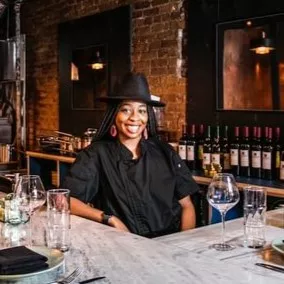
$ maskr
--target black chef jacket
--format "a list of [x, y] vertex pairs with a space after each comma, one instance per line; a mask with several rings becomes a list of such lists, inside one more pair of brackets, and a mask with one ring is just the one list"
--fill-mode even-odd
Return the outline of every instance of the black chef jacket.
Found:
[[194, 181], [190, 172], [186, 165], [172, 147], [166, 143], [152, 138], [153, 139], [141, 140], [141, 156], [136, 160], [132, 160], [132, 153], [122, 144], [118, 140], [93, 142], [90, 146], [79, 153], [66, 178], [63, 186], [70, 189], [72, 196], [86, 203], [92, 203], [97, 208], [103, 210], [106, 214], [115, 215], [126, 225], [131, 232], [144, 236], [153, 237], [165, 234], [179, 231], [180, 227], [181, 211], [181, 207], [178, 201], [187, 196], [194, 193], [198, 190], [198, 186]]

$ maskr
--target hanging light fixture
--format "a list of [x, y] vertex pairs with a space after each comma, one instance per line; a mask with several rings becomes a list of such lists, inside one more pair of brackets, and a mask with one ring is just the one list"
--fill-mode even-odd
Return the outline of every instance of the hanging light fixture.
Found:
[[263, 30], [262, 32], [262, 37], [259, 39], [255, 39], [250, 42], [250, 50], [254, 51], [257, 54], [269, 54], [270, 52], [271, 51], [275, 49], [275, 47], [274, 40], [270, 38], [266, 37], [266, 34]]
[[91, 65], [90, 63], [91, 68], [95, 70], [99, 70], [104, 68], [104, 64], [102, 58], [100, 56], [100, 52], [98, 51], [96, 51], [96, 55], [94, 59], [93, 58]]

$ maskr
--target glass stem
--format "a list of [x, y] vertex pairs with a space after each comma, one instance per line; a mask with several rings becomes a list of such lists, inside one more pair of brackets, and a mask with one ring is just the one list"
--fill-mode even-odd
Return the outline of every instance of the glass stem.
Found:
[[222, 238], [221, 240], [222, 244], [225, 244], [225, 218], [226, 212], [221, 212], [222, 227]]

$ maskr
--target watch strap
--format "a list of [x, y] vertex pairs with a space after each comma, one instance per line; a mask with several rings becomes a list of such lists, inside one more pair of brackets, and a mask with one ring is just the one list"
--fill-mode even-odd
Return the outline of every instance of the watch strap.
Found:
[[103, 211], [102, 216], [102, 223], [106, 225], [108, 225], [109, 219], [113, 216], [111, 215], [105, 214]]

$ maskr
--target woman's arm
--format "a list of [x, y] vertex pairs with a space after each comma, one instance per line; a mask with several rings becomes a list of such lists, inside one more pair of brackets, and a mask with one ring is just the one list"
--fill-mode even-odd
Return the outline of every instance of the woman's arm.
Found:
[[179, 200], [179, 202], [182, 208], [181, 221], [181, 231], [182, 231], [194, 228], [195, 226], [196, 221], [195, 210], [192, 202], [189, 195]]
[[[103, 219], [103, 214], [104, 212], [98, 209], [92, 207], [86, 204], [78, 199], [71, 197], [70, 201], [71, 209], [71, 213], [97, 222], [102, 223]], [[120, 219], [115, 216], [113, 216], [108, 220], [108, 225], [123, 231], [129, 231], [127, 227], [125, 225]]]

